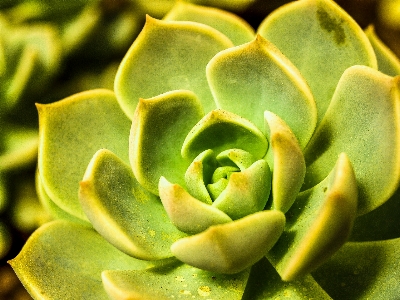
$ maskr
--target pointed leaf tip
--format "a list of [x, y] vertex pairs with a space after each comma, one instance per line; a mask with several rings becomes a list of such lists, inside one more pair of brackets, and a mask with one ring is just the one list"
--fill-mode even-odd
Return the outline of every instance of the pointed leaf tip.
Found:
[[263, 257], [276, 242], [282, 233], [285, 225], [285, 218], [284, 214], [278, 211], [263, 211], [248, 216], [236, 221], [225, 224], [213, 226], [207, 230], [199, 234], [181, 239], [176, 242], [171, 246], [171, 250], [178, 259], [188, 264], [201, 269], [219, 273], [231, 274], [239, 272], [251, 266]]

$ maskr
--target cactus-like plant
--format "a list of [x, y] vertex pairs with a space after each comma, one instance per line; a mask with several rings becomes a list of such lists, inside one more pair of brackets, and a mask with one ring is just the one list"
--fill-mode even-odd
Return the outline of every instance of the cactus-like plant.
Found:
[[161, 20], [148, 17], [144, 27], [121, 63], [115, 79], [115, 90], [90, 90], [52, 104], [38, 105], [40, 134], [37, 188], [43, 203], [59, 220], [44, 225], [33, 234], [17, 257], [9, 262], [30, 294], [37, 299], [166, 299], [175, 298], [224, 299], [274, 299], [279, 297], [325, 299], [396, 299], [400, 289], [398, 282], [400, 234], [398, 227], [399, 202], [397, 190], [400, 176], [400, 131], [399, 124], [400, 76], [400, 64], [369, 28], [367, 34], [331, 0], [301, 0], [281, 7], [266, 18], [255, 33], [247, 23], [232, 14], [220, 10], [179, 3]]

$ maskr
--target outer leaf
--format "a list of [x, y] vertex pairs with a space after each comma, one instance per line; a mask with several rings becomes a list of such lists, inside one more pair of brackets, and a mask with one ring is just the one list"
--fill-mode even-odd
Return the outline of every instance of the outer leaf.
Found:
[[186, 235], [179, 231], [171, 224], [159, 198], [142, 188], [134, 177], [131, 168], [108, 150], [99, 150], [90, 162], [80, 186], [79, 197], [84, 211], [94, 227], [104, 238], [117, 248], [131, 256], [141, 259], [151, 260], [167, 258], [171, 256], [170, 247], [172, 243]]
[[218, 31], [208, 26], [193, 22], [161, 21], [147, 17], [145, 26], [122, 61], [115, 80], [115, 91], [121, 106], [127, 115], [132, 118], [137, 104], [140, 98], [151, 98], [163, 93], [174, 90], [183, 89], [193, 91], [200, 99], [206, 112], [215, 108], [215, 104], [207, 83], [205, 75], [205, 68], [208, 62], [216, 53], [233, 45], [228, 38]]
[[164, 18], [164, 20], [187, 21], [191, 21], [205, 24], [214, 28], [221, 32], [225, 35], [232, 41], [234, 45], [239, 45], [251, 41], [255, 35], [254, 29], [245, 21], [236, 15], [220, 9], [209, 7], [198, 6], [184, 2], [178, 1], [175, 5]]
[[351, 237], [349, 238], [353, 241], [370, 241], [391, 239], [400, 237], [400, 228], [399, 224], [400, 216], [400, 188], [384, 204], [366, 214], [357, 217], [355, 221]]
[[268, 200], [271, 188], [271, 173], [268, 165], [266, 161], [261, 159], [257, 161], [244, 171], [240, 172], [235, 172], [230, 175], [226, 188], [221, 192], [212, 205], [220, 210], [224, 212], [234, 220], [238, 219], [257, 212], [263, 210]]
[[268, 147], [268, 143], [265, 137], [260, 130], [247, 120], [230, 112], [218, 109], [210, 112], [196, 124], [186, 137], [182, 146], [181, 152], [183, 157], [189, 160], [193, 160], [199, 154], [205, 150], [209, 149], [213, 150], [216, 154], [226, 150], [236, 148], [244, 150], [251, 153], [258, 159], [262, 158], [265, 154]]
[[132, 168], [135, 176], [141, 185], [153, 193], [158, 195], [158, 183], [161, 176], [165, 176], [170, 181], [184, 186], [184, 175], [189, 163], [183, 159], [180, 154], [180, 150], [187, 134], [190, 130], [203, 115], [201, 105], [196, 95], [189, 91], [180, 90], [167, 93], [161, 95], [147, 100], [141, 99], [138, 106], [132, 123], [129, 146], [130, 159]]
[[36, 192], [41, 204], [45, 210], [52, 218], [56, 219], [60, 219], [81, 224], [81, 225], [90, 226], [90, 225], [87, 221], [70, 214], [64, 210], [59, 207], [47, 194], [45, 190], [41, 181], [40, 177], [37, 171], [36, 180]]
[[240, 300], [244, 291], [249, 273], [249, 269], [234, 275], [224, 275], [205, 271], [175, 262], [171, 264], [146, 270], [134, 271], [105, 271], [102, 275], [104, 286], [111, 299], [157, 299], [162, 300], [174, 298], [205, 299], [221, 299]]
[[306, 170], [305, 160], [299, 144], [294, 134], [283, 120], [276, 115], [268, 111], [264, 111], [264, 115], [267, 127], [267, 136], [271, 145], [266, 156], [273, 161], [268, 161], [273, 173], [272, 184], [273, 208], [286, 213], [289, 209], [295, 200], [297, 195], [300, 190], [303, 183]]
[[180, 230], [189, 234], [195, 234], [203, 231], [207, 229], [211, 226], [225, 223], [233, 221], [230, 217], [220, 210], [212, 206], [198, 200], [193, 197], [180, 186], [176, 184], [172, 184], [163, 177], [161, 177], [159, 185], [160, 198], [173, 224]]
[[306, 149], [305, 154], [307, 169], [304, 188], [311, 187], [322, 180], [333, 166], [339, 153], [345, 152], [353, 163], [359, 187], [359, 214], [364, 214], [385, 202], [397, 188], [400, 172], [400, 112], [399, 103], [400, 77], [396, 78], [390, 77], [370, 68], [361, 66], [354, 66], [345, 71], [341, 79], [325, 117]]
[[270, 263], [264, 258], [252, 267], [250, 275], [243, 298], [243, 300], [256, 300], [279, 299], [302, 300], [308, 299], [328, 300], [332, 299], [321, 287], [314, 279], [311, 275], [306, 275], [298, 280], [291, 282], [284, 282]]
[[301, 0], [282, 6], [267, 17], [259, 27], [258, 33], [277, 46], [282, 52], [300, 71], [309, 84], [315, 99], [318, 111], [318, 123], [322, 120], [328, 107], [337, 84], [343, 72], [352, 65], [366, 65], [377, 69], [376, 58], [373, 49], [363, 31], [349, 15], [331, 0]]
[[350, 242], [345, 245], [327, 262], [313, 274], [314, 276], [324, 289], [335, 299], [397, 299], [400, 294], [400, 286], [398, 283], [400, 268], [400, 263], [399, 259], [400, 251], [400, 238], [390, 240], [374, 242]]
[[87, 220], [79, 203], [78, 194], [79, 182], [83, 177], [86, 168], [91, 158], [98, 149], [105, 148], [110, 149], [125, 161], [128, 161], [128, 140], [130, 123], [119, 107], [115, 97], [111, 91], [103, 90], [94, 90], [77, 94], [58, 102], [46, 105], [38, 105], [39, 117], [39, 150], [38, 165], [39, 175], [47, 195], [62, 209], [76, 217]]
[[327, 178], [315, 187], [300, 194], [287, 214], [287, 224], [284, 233], [277, 243], [267, 256], [276, 268], [281, 277], [285, 281], [295, 280], [317, 268], [345, 243], [350, 234], [357, 211], [357, 183], [350, 162], [345, 154], [341, 154], [335, 167]]
[[278, 211], [263, 211], [245, 217], [239, 220], [225, 224], [212, 226], [207, 230], [199, 234], [184, 238], [179, 240], [172, 245], [171, 250], [178, 259], [190, 265], [213, 272], [229, 274], [237, 273], [251, 266], [263, 257], [276, 242], [282, 233], [285, 225], [285, 218], [284, 214]]
[[365, 32], [374, 49], [374, 51], [377, 57], [378, 63], [378, 69], [382, 72], [388, 75], [393, 76], [400, 75], [400, 63], [399, 59], [379, 38], [376, 34], [375, 30], [373, 25], [369, 25]]
[[258, 35], [254, 41], [241, 46], [225, 50], [216, 55], [207, 66], [207, 77], [218, 107], [222, 108], [237, 114], [251, 121], [260, 129], [264, 129], [264, 119], [263, 112], [268, 109], [280, 116], [292, 129], [304, 148], [311, 136], [315, 127], [317, 116], [316, 106], [309, 88], [302, 76], [290, 61], [273, 45]]
[[28, 292], [36, 299], [108, 299], [101, 283], [101, 271], [106, 270], [144, 269], [152, 264], [137, 260], [119, 251], [108, 243], [97, 233], [93, 229], [74, 223], [63, 221], [54, 221], [44, 225], [31, 236], [17, 257], [9, 262]]

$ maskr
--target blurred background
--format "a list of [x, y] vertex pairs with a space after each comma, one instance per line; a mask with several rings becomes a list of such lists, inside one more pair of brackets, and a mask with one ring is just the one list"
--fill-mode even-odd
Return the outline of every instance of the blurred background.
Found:
[[[38, 121], [35, 103], [51, 103], [78, 92], [94, 88], [113, 88], [113, 81], [117, 66], [144, 24], [145, 13], [160, 19], [173, 6], [176, 0], [18, 0], [0, 0], [0, 300], [31, 299], [6, 261], [16, 256], [28, 237], [37, 227], [51, 219], [38, 200], [35, 190], [35, 175], [38, 139]], [[379, 37], [400, 57], [400, 0], [336, 0], [363, 28], [373, 23]], [[266, 15], [279, 6], [290, 1], [276, 0], [193, 0], [188, 2], [218, 7], [237, 13], [256, 28]]]

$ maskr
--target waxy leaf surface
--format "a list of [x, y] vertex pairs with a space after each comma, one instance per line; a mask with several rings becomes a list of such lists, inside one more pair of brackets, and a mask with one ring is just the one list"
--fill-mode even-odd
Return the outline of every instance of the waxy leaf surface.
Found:
[[270, 251], [267, 256], [275, 267], [284, 281], [294, 280], [312, 271], [326, 260], [345, 243], [349, 236], [357, 213], [357, 185], [353, 169], [347, 156], [343, 152], [339, 157], [335, 167], [326, 179], [313, 188], [299, 194], [295, 202], [286, 215], [287, 219], [285, 231], [277, 243]]
[[262, 37], [258, 35], [252, 42], [220, 52], [209, 63], [207, 67], [207, 77], [218, 107], [239, 115], [251, 121], [260, 129], [264, 130], [264, 120], [263, 111], [268, 110], [279, 115], [292, 129], [299, 140], [303, 149], [306, 145], [315, 127], [317, 116], [316, 106], [310, 90], [305, 80], [291, 62], [273, 45]]
[[77, 217], [87, 221], [87, 219], [81, 208], [78, 197], [79, 183], [82, 179], [86, 168], [92, 157], [99, 149], [106, 148], [115, 153], [128, 163], [128, 141], [130, 122], [121, 110], [113, 92], [105, 90], [94, 90], [80, 93], [55, 103], [44, 105], [38, 105], [40, 134], [38, 165], [39, 175], [46, 193], [60, 208]]
[[166, 210], [171, 221], [179, 230], [191, 234], [195, 234], [203, 231], [207, 229], [211, 226], [225, 223], [233, 221], [230, 217], [222, 211], [212, 206], [202, 202], [193, 197], [179, 185], [170, 183], [163, 177], [161, 177], [159, 187], [160, 197], [165, 209]]
[[282, 233], [285, 225], [285, 218], [284, 214], [278, 211], [262, 211], [245, 217], [239, 220], [220, 225], [213, 226], [201, 233], [181, 239], [176, 242], [172, 245], [171, 250], [178, 259], [190, 265], [203, 269], [219, 273], [230, 274], [237, 273], [251, 266], [263, 257], [276, 242]]
[[135, 259], [121, 252], [112, 246], [91, 228], [66, 221], [55, 221], [46, 224], [36, 231], [29, 239], [23, 249], [16, 258], [9, 262], [30, 294], [37, 299], [109, 299], [101, 283], [101, 271], [106, 270], [137, 270], [152, 266], [150, 263]]
[[132, 124], [129, 142], [129, 152], [131, 165], [136, 178], [143, 187], [155, 194], [158, 194], [158, 185], [160, 177], [164, 175], [169, 181], [185, 186], [184, 175], [190, 163], [181, 157], [181, 147], [187, 134], [196, 123], [200, 120], [203, 115], [202, 107], [196, 95], [189, 91], [179, 90], [160, 95], [150, 99], [141, 99], [137, 108]]
[[176, 4], [163, 19], [165, 20], [184, 21], [191, 21], [205, 24], [214, 28], [221, 32], [225, 35], [232, 41], [234, 45], [240, 45], [251, 41], [255, 35], [254, 29], [245, 21], [234, 14], [219, 9], [208, 7], [204, 7], [179, 1]]
[[397, 299], [400, 294], [399, 276], [400, 270], [400, 263], [399, 259], [400, 251], [400, 238], [382, 241], [360, 242], [351, 242], [347, 243], [329, 260], [315, 272], [312, 274], [318, 283], [335, 299], [352, 299], [356, 300], [373, 299]]
[[303, 183], [306, 170], [305, 160], [299, 144], [294, 134], [283, 120], [273, 113], [266, 111], [264, 113], [267, 129], [267, 136], [270, 143], [270, 147], [267, 154], [267, 158], [271, 157], [271, 162], [267, 159], [272, 169], [272, 186], [273, 208], [286, 213], [289, 209], [295, 200], [297, 195], [300, 190]]
[[304, 188], [309, 188], [321, 181], [333, 166], [339, 153], [344, 152], [348, 155], [353, 165], [359, 187], [359, 214], [364, 214], [385, 202], [393, 193], [397, 187], [400, 174], [400, 109], [399, 105], [400, 89], [400, 77], [391, 77], [365, 66], [354, 66], [345, 71], [339, 83], [325, 117], [308, 145], [305, 154], [307, 169]]
[[205, 150], [209, 149], [213, 150], [216, 154], [229, 149], [236, 148], [244, 150], [249, 152], [257, 158], [262, 158], [265, 154], [268, 147], [268, 143], [265, 137], [259, 129], [250, 122], [240, 116], [224, 110], [218, 109], [212, 111], [199, 121], [188, 134], [183, 143], [181, 152], [183, 157], [189, 160], [193, 160], [199, 154]]
[[80, 185], [79, 197], [84, 211], [94, 227], [104, 238], [117, 248], [131, 256], [141, 259], [152, 260], [167, 258], [171, 256], [170, 245], [178, 239], [186, 235], [176, 229], [171, 223], [158, 197], [142, 188], [134, 177], [131, 168], [108, 150], [99, 150], [93, 158]]
[[208, 26], [199, 23], [191, 22], [161, 21], [148, 17], [145, 26], [122, 61], [115, 80], [115, 91], [122, 108], [128, 116], [132, 119], [137, 104], [140, 98], [150, 98], [174, 90], [183, 89], [193, 91], [199, 98], [203, 105], [204, 110], [208, 112], [216, 107], [207, 83], [205, 69], [208, 62], [215, 54], [222, 50], [233, 46], [232, 42], [224, 35], [218, 31]]
[[116, 300], [129, 299], [155, 299], [164, 300], [173, 298], [206, 299], [220, 299], [241, 300], [249, 274], [249, 270], [245, 270], [240, 273], [232, 275], [226, 275], [214, 273], [202, 270], [177, 262], [172, 262], [163, 266], [145, 270], [133, 271], [105, 271], [102, 275], [104, 285], [107, 292], [111, 298]]
[[302, 0], [282, 6], [269, 15], [262, 23], [258, 29], [258, 33], [271, 42], [296, 66], [307, 81], [315, 98], [318, 112], [318, 123], [322, 120], [328, 107], [337, 84], [343, 72], [352, 65], [366, 65], [377, 69], [377, 62], [373, 49], [363, 31], [352, 18], [335, 3], [330, 0]]

